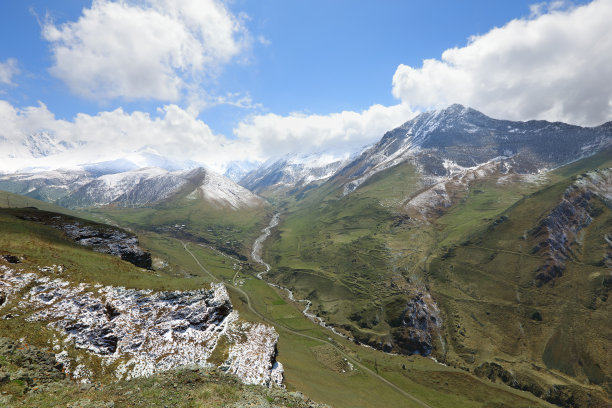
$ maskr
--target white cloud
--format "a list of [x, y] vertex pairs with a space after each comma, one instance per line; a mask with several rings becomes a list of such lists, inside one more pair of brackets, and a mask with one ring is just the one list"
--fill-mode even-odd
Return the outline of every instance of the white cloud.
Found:
[[596, 0], [581, 7], [564, 7], [565, 2], [553, 2], [532, 7], [532, 18], [514, 20], [481, 36], [472, 37], [465, 47], [445, 50], [440, 59], [427, 59], [419, 69], [400, 64], [393, 78], [393, 94], [414, 108], [437, 107], [457, 102], [473, 107], [495, 117], [520, 120], [535, 119], [557, 120], [584, 125], [596, 125], [612, 119], [612, 14], [612, 0]]
[[259, 35], [258, 37], [257, 35], [257, 41], [261, 44], [265, 46], [267, 46], [271, 45], [271, 41], [264, 36], [263, 35]]
[[[144, 112], [127, 113], [120, 108], [109, 112], [101, 112], [96, 115], [79, 114], [71, 121], [56, 119], [44, 104], [36, 106], [18, 109], [5, 101], [0, 101], [0, 121], [4, 124], [0, 129], [0, 161], [3, 170], [13, 170], [25, 167], [35, 166], [57, 168], [92, 162], [97, 162], [125, 157], [142, 148], [155, 151], [167, 158], [177, 160], [193, 160], [205, 164], [214, 169], [221, 170], [232, 154], [227, 148], [227, 140], [224, 136], [215, 135], [207, 125], [192, 114], [175, 105], [169, 105], [159, 109], [156, 118]], [[45, 158], [35, 159], [30, 156], [22, 143], [28, 136], [47, 131], [57, 142], [62, 141], [72, 144], [74, 148], [64, 153], [56, 154]]]
[[380, 105], [374, 105], [361, 112], [346, 111], [324, 115], [308, 115], [297, 113], [286, 116], [280, 116], [272, 113], [263, 115], [255, 115], [242, 122], [234, 129], [234, 133], [238, 138], [238, 142], [243, 146], [248, 146], [249, 151], [259, 159], [266, 159], [272, 157], [276, 157], [289, 153], [307, 153], [326, 152], [340, 156], [350, 153], [363, 146], [374, 142], [381, 138], [385, 132], [400, 125], [415, 115], [407, 105], [400, 104], [388, 107]]
[[74, 93], [90, 99], [139, 98], [169, 101], [177, 101], [187, 89], [194, 89], [206, 77], [214, 76], [222, 66], [248, 48], [251, 40], [240, 19], [233, 15], [220, 0], [94, 0], [90, 9], [83, 9], [83, 14], [78, 20], [57, 26], [52, 22], [47, 22], [43, 28], [43, 36], [51, 45], [54, 61], [51, 73], [65, 82]]
[[18, 74], [19, 72], [17, 60], [13, 58], [9, 58], [4, 62], [0, 62], [0, 84], [13, 85], [12, 79], [14, 75]]
[[[246, 121], [240, 123], [234, 131], [236, 138], [230, 139], [213, 133], [205, 123], [197, 118], [197, 112], [182, 109], [176, 105], [169, 105], [159, 109], [155, 116], [139, 111], [128, 113], [121, 109], [99, 113], [95, 115], [79, 114], [71, 121], [57, 119], [44, 104], [19, 109], [0, 99], [0, 122], [4, 124], [0, 129], [0, 171], [10, 171], [32, 166], [50, 168], [67, 167], [90, 162], [97, 162], [127, 157], [144, 148], [154, 151], [170, 159], [183, 161], [192, 160], [206, 165], [214, 170], [222, 172], [230, 161], [261, 161], [289, 153], [303, 153], [324, 152], [340, 157], [377, 140], [388, 130], [408, 120], [413, 114], [405, 104], [388, 107], [375, 105], [360, 113], [347, 111], [328, 115], [313, 115], [293, 114], [285, 117], [273, 114], [252, 116]], [[58, 142], [63, 141], [73, 145], [67, 152], [55, 154], [45, 158], [33, 158], [22, 142], [30, 135], [34, 135], [45, 131]]]

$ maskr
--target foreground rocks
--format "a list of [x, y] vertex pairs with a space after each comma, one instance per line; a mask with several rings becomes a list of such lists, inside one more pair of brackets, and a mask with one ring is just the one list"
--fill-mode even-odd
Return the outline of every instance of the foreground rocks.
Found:
[[247, 386], [233, 376], [214, 368], [190, 367], [182, 367], [175, 370], [165, 371], [151, 376], [113, 382], [97, 382], [90, 384], [79, 384], [69, 380], [63, 371], [63, 365], [57, 361], [54, 354], [31, 346], [21, 341], [0, 337], [0, 407], [36, 407], [59, 406], [87, 408], [107, 408], [123, 406], [161, 407], [188, 406], [218, 406], [238, 408], [254, 407], [269, 408], [285, 407], [302, 408], [325, 408], [329, 406], [315, 403], [299, 392], [288, 392], [281, 388], [270, 388]]
[[213, 284], [210, 289], [181, 292], [157, 292], [81, 283], [77, 285], [53, 275], [61, 272], [59, 267], [41, 268], [41, 273], [27, 273], [0, 264], [0, 295], [5, 299], [0, 309], [4, 319], [21, 318], [27, 322], [44, 324], [55, 333], [53, 342], [54, 350], [65, 371], [75, 379], [87, 382], [93, 379], [93, 368], [71, 356], [68, 350], [74, 349], [83, 351], [100, 359], [100, 369], [120, 379], [127, 379], [146, 376], [187, 365], [210, 366], [214, 352], [217, 365], [240, 378], [244, 383], [268, 386], [282, 386], [284, 368], [276, 359], [276, 346], [278, 335], [273, 328], [262, 324], [252, 324], [240, 320], [237, 312], [233, 310], [227, 291], [222, 284]]

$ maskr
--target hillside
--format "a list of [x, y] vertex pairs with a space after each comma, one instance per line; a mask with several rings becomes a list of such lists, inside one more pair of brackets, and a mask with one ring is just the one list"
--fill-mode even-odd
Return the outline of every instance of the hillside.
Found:
[[[196, 332], [203, 322], [187, 310], [198, 306], [209, 292], [210, 282], [224, 283], [232, 305], [244, 321], [236, 326], [240, 329], [273, 325], [278, 336], [278, 359], [285, 367], [285, 383], [289, 390], [300, 390], [315, 399], [337, 407], [368, 406], [481, 406], [484, 401], [496, 401], [522, 407], [538, 405], [537, 400], [507, 387], [487, 385], [464, 371], [443, 366], [428, 359], [385, 354], [357, 345], [310, 322], [289, 299], [254, 276], [253, 266], [202, 245], [178, 241], [167, 234], [147, 233], [139, 237], [145, 248], [152, 252], [152, 270], [139, 268], [114, 256], [93, 251], [71, 240], [61, 229], [22, 217], [41, 218], [41, 212], [33, 208], [1, 209], [2, 232], [0, 242], [5, 258], [0, 259], [3, 299], [2, 312], [5, 317], [0, 322], [6, 348], [1, 348], [2, 398], [10, 405], [40, 406], [75, 402], [129, 406], [145, 403], [193, 406], [241, 406], [252, 403], [274, 406], [317, 406], [299, 394], [243, 386], [234, 379], [212, 372], [192, 369], [154, 373], [151, 377], [117, 380], [116, 372], [126, 374], [146, 368], [147, 358], [133, 366], [128, 362], [139, 359], [139, 348], [148, 348], [147, 355], [163, 351], [163, 326], [172, 323], [163, 316], [178, 320], [170, 325], [175, 341], [190, 341], [187, 334]], [[253, 359], [239, 359], [231, 343], [244, 341], [245, 336], [227, 333], [229, 339], [218, 342], [209, 359], [218, 364], [232, 356], [229, 371], [240, 376], [253, 370]], [[170, 354], [173, 359], [205, 356], [208, 352], [192, 352], [197, 344], [183, 345], [180, 349], [188, 353]], [[123, 327], [133, 321], [139, 324], [124, 334], [115, 334], [115, 319]], [[156, 321], [147, 320], [146, 308], [159, 312]], [[258, 336], [250, 332], [245, 337], [260, 345], [264, 344]], [[89, 221], [74, 219], [93, 228], [110, 228]], [[233, 370], [234, 364], [247, 361], [247, 371]], [[228, 310], [221, 308], [217, 313], [225, 314]], [[103, 300], [105, 307], [95, 306]], [[123, 391], [109, 393], [110, 389]]]
[[[591, 397], [601, 403], [610, 397], [609, 378], [612, 366], [602, 354], [611, 334], [598, 329], [611, 316], [606, 304], [609, 272], [606, 235], [610, 230], [609, 189], [608, 170], [612, 165], [607, 125], [589, 130], [577, 129], [579, 137], [553, 154], [551, 145], [535, 145], [510, 157], [497, 158], [506, 142], [483, 141], [491, 152], [484, 151], [480, 164], [461, 162], [463, 153], [453, 148], [463, 140], [438, 119], [435, 147], [431, 138], [419, 139], [419, 149], [400, 148], [388, 153], [399, 130], [387, 134], [380, 142], [320, 187], [286, 198], [279, 225], [264, 256], [273, 266], [268, 278], [295, 291], [297, 298], [311, 300], [314, 313], [342, 333], [378, 349], [409, 354], [431, 354], [443, 362], [472, 370], [494, 381], [502, 381], [560, 405], [571, 406]], [[555, 220], [568, 200], [577, 204], [588, 200], [583, 217], [576, 215], [574, 232], [554, 231], [553, 226], [566, 224], [569, 219]], [[400, 128], [404, 134], [425, 127], [424, 117]], [[585, 255], [591, 261], [574, 281], [571, 272]], [[554, 124], [556, 138], [571, 138], [571, 129]], [[524, 126], [544, 133], [552, 124], [526, 122]], [[553, 171], [540, 171], [584, 156], [588, 157]], [[557, 251], [560, 242], [575, 240], [579, 246]], [[483, 118], [472, 111], [452, 106], [463, 116]], [[447, 163], [439, 167], [426, 167], [424, 159]], [[520, 228], [509, 230], [510, 220], [521, 220]], [[580, 339], [571, 333], [581, 332], [582, 323], [587, 337]], [[550, 311], [545, 314], [539, 307], [550, 301]], [[552, 312], [551, 320], [543, 324], [539, 319]], [[563, 267], [553, 263], [561, 259]], [[449, 110], [437, 114], [443, 117]]]

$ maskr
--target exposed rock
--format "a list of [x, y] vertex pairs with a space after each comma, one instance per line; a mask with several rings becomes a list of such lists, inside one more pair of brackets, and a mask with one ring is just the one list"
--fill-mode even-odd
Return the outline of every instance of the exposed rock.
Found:
[[571, 186], [566, 189], [560, 202], [543, 220], [533, 233], [534, 236], [544, 238], [533, 250], [532, 253], [545, 253], [546, 261], [537, 271], [536, 278], [537, 284], [541, 285], [561, 276], [566, 268], [565, 262], [570, 259], [575, 259], [574, 246], [580, 246], [580, 232], [591, 223], [596, 214], [590, 202], [596, 196], [612, 208], [612, 169], [601, 169], [586, 174], [577, 179]]
[[500, 382], [513, 388], [528, 392], [548, 402], [559, 406], [568, 408], [589, 407], [609, 407], [609, 401], [604, 394], [599, 391], [592, 390], [591, 392], [578, 386], [557, 384], [553, 385], [542, 383], [535, 378], [529, 376], [513, 373], [507, 370], [499, 364], [492, 362], [485, 362], [474, 370], [474, 374], [479, 377], [488, 379], [493, 382]]
[[272, 327], [261, 324], [256, 324], [242, 323], [244, 324], [234, 326], [228, 331], [227, 335], [234, 343], [229, 352], [229, 356], [224, 365], [228, 372], [237, 376], [242, 379], [248, 384], [259, 384], [267, 386], [283, 384], [283, 367], [281, 363], [276, 361], [276, 346], [278, 339], [278, 335]]
[[88, 224], [75, 218], [64, 215], [35, 210], [29, 210], [17, 215], [20, 218], [29, 221], [39, 222], [65, 232], [68, 238], [81, 245], [87, 246], [98, 252], [110, 254], [118, 257], [139, 267], [150, 269], [152, 265], [151, 254], [140, 247], [137, 236], [122, 229], [106, 225], [90, 223]]
[[[24, 392], [32, 388], [37, 389], [53, 382], [60, 381], [65, 379], [65, 375], [63, 371], [63, 365], [57, 361], [54, 354], [5, 337], [0, 337], [0, 356], [2, 356], [4, 361], [11, 364], [9, 371], [4, 373], [0, 371], [0, 385], [12, 381], [16, 381], [24, 385]], [[2, 363], [0, 363], [0, 370], [2, 369]]]
[[[129, 379], [192, 364], [206, 366], [221, 337], [230, 345], [229, 357], [224, 364], [229, 370], [246, 383], [281, 387], [283, 378], [282, 364], [276, 362], [276, 344], [278, 336], [273, 328], [262, 324], [257, 325], [240, 321], [237, 312], [233, 310], [227, 291], [222, 284], [213, 284], [210, 289], [181, 292], [156, 292], [86, 284], [75, 285], [59, 278], [21, 273], [0, 265], [0, 288], [7, 294], [18, 294], [19, 298], [12, 302], [10, 311], [26, 316], [26, 321], [46, 323], [48, 327], [56, 331], [64, 341], [72, 342], [77, 349], [82, 349], [103, 359], [103, 365], [120, 362], [115, 373], [117, 377]], [[67, 369], [77, 378], [88, 372], [87, 366], [72, 368], [67, 364]]]
[[393, 330], [393, 341], [392, 350], [398, 351], [404, 354], [419, 354], [425, 356], [431, 354], [433, 347], [432, 335], [438, 332], [441, 326], [441, 321], [438, 310], [433, 300], [429, 294], [419, 293], [416, 297], [409, 301], [402, 314], [400, 327]]
[[104, 231], [90, 227], [84, 226], [77, 223], [64, 225], [58, 228], [64, 230], [70, 239], [82, 245], [92, 247], [95, 251], [114, 255], [139, 267], [150, 269], [152, 265], [151, 254], [140, 248], [138, 238], [134, 235], [118, 229], [116, 230]]
[[21, 263], [20, 259], [16, 256], [10, 255], [3, 255], [2, 258], [7, 262], [13, 264]]

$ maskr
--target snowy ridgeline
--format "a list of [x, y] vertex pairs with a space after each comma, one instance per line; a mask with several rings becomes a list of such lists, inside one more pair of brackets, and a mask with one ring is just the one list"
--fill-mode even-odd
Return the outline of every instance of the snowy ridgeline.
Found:
[[505, 167], [518, 174], [537, 174], [546, 169], [551, 169], [596, 153], [612, 144], [612, 122], [591, 128], [541, 121], [522, 122], [493, 119], [473, 109], [456, 104], [447, 108], [420, 114], [401, 126], [386, 133], [381, 140], [366, 150], [339, 172], [351, 179], [344, 185], [344, 193], [348, 195], [374, 175], [404, 162], [412, 162], [424, 176], [436, 176], [439, 180], [455, 176], [453, 168], [469, 170], [495, 160], [503, 162]]
[[164, 200], [181, 193], [192, 199], [201, 199], [217, 207], [237, 209], [254, 207], [263, 204], [261, 198], [227, 178], [203, 168], [179, 171], [170, 171], [157, 167], [147, 167], [138, 169], [118, 172], [95, 177], [93, 173], [83, 170], [58, 170], [33, 173], [14, 173], [0, 176], [0, 189], [14, 193], [53, 202], [69, 208], [80, 208], [112, 204], [127, 207], [137, 207]]
[[0, 264], [0, 307], [4, 318], [24, 317], [27, 322], [43, 322], [54, 332], [53, 348], [58, 358], [75, 380], [90, 381], [92, 369], [70, 349], [83, 350], [100, 358], [103, 370], [114, 373], [116, 377], [126, 379], [144, 376], [186, 365], [210, 366], [211, 355], [223, 356], [219, 368], [235, 375], [245, 383], [269, 386], [282, 386], [284, 368], [276, 359], [276, 344], [279, 336], [272, 327], [262, 324], [253, 324], [242, 321], [233, 309], [225, 287], [221, 284], [213, 284], [209, 290], [157, 292], [81, 283], [77, 285], [55, 276], [63, 272], [62, 266], [41, 267], [39, 273], [24, 272]]

